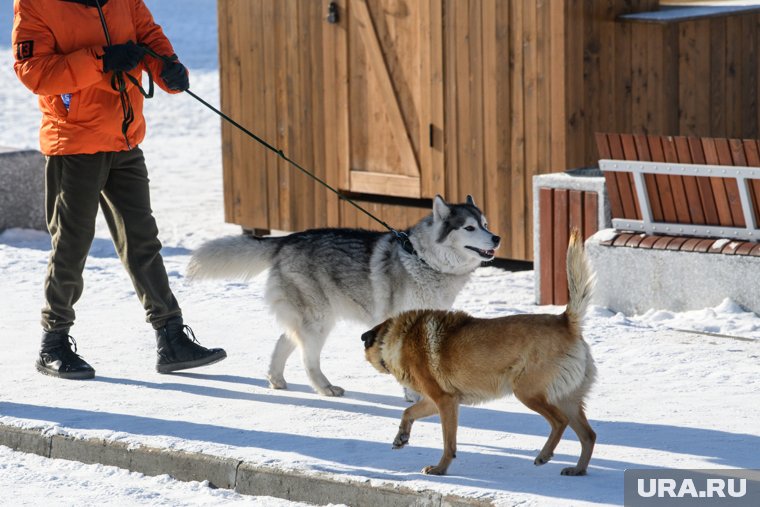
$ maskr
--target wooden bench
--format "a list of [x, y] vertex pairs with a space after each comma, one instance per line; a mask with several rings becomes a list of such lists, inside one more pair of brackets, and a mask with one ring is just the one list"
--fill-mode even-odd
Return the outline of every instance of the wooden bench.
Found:
[[[604, 174], [614, 230], [596, 238], [598, 246], [698, 254], [715, 254], [756, 258], [751, 263], [743, 262], [731, 267], [733, 271], [725, 272], [725, 267], [693, 257], [663, 257], [657, 261], [656, 274], [648, 273], [644, 267], [637, 271], [635, 266], [624, 276], [632, 276], [644, 284], [661, 287], [663, 291], [672, 291], [673, 297], [687, 302], [674, 301], [664, 308], [675, 310], [696, 309], [702, 300], [709, 307], [727, 296], [757, 312], [760, 308], [759, 296], [744, 294], [748, 291], [759, 293], [757, 282], [760, 271], [760, 142], [753, 140], [618, 134], [597, 134], [596, 139], [600, 157], [599, 165]], [[695, 267], [691, 278], [702, 278], [699, 289], [688, 287], [693, 280], [667, 280], [670, 272], [682, 271], [683, 266], [674, 267], [679, 263]], [[724, 278], [739, 277], [731, 282], [736, 290], [719, 283], [721, 287], [713, 289], [703, 280], [715, 278], [717, 271]], [[644, 302], [638, 301], [626, 306], [625, 312], [646, 310]], [[680, 294], [689, 290], [712, 292], [701, 299], [695, 295]], [[745, 279], [755, 283], [754, 289], [744, 285]], [[627, 291], [624, 285], [619, 285], [618, 291]], [[627, 261], [636, 259], [627, 254]], [[659, 299], [660, 304], [669, 300]]]

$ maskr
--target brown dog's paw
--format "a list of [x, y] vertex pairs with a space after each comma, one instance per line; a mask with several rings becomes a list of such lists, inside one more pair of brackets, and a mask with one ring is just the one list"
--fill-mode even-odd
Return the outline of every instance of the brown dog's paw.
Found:
[[553, 455], [553, 454], [546, 455], [540, 454], [535, 458], [534, 463], [534, 465], [539, 466], [543, 465], [547, 463], [552, 459]]
[[404, 447], [409, 441], [410, 433], [405, 433], [399, 432], [396, 436], [393, 442], [393, 449], [400, 449]]
[[561, 475], [570, 476], [583, 476], [587, 473], [586, 469], [582, 469], [577, 467], [566, 467], [568, 468], [564, 468], [561, 472]]
[[433, 465], [422, 468], [422, 473], [428, 475], [446, 475], [446, 470], [448, 469], [437, 466], [431, 466]]

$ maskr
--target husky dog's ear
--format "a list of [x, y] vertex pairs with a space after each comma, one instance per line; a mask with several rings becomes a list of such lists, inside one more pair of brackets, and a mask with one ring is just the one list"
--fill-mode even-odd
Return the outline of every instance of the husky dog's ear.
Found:
[[433, 201], [433, 215], [436, 220], [445, 220], [449, 216], [450, 212], [450, 207], [440, 195], [436, 195]]
[[377, 333], [376, 328], [372, 329], [362, 334], [361, 338], [364, 343], [365, 349], [369, 349], [374, 344], [376, 337]]
[[474, 201], [472, 196], [471, 195], [467, 195], [466, 198], [466, 204], [470, 205], [474, 207], [478, 207], [477, 206]]

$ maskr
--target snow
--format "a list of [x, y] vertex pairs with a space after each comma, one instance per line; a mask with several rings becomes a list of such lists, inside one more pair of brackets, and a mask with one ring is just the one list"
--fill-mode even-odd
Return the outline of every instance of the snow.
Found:
[[[40, 337], [39, 316], [49, 240], [44, 232], [15, 229], [0, 232], [0, 335], [3, 346], [0, 400], [0, 423], [58, 434], [209, 453], [309, 473], [327, 473], [341, 480], [355, 478], [493, 500], [498, 504], [555, 505], [623, 505], [623, 471], [628, 468], [760, 468], [757, 451], [760, 446], [760, 318], [728, 300], [714, 308], [678, 313], [656, 308], [639, 316], [626, 316], [593, 306], [586, 320], [585, 333], [599, 367], [598, 381], [589, 398], [587, 414], [599, 437], [587, 478], [561, 477], [558, 471], [576, 461], [581, 446], [568, 429], [551, 463], [536, 468], [532, 461], [548, 435], [548, 423], [512, 398], [460, 410], [457, 458], [446, 477], [422, 476], [420, 468], [438, 461], [442, 445], [438, 418], [416, 422], [409, 447], [395, 452], [390, 448], [405, 403], [393, 378], [380, 375], [364, 361], [360, 337], [366, 327], [345, 322], [335, 329], [325, 347], [322, 363], [326, 376], [348, 391], [343, 399], [314, 395], [296, 354], [285, 369], [290, 390], [269, 390], [264, 374], [278, 333], [275, 321], [263, 302], [264, 275], [248, 283], [220, 282], [189, 283], [184, 276], [190, 253], [205, 240], [239, 232], [239, 227], [223, 222], [220, 119], [189, 96], [158, 94], [146, 104], [148, 135], [143, 147], [151, 175], [153, 207], [160, 229], [165, 265], [186, 319], [204, 345], [225, 347], [230, 357], [213, 366], [167, 377], [154, 372], [155, 342], [129, 280], [114, 251], [104, 220], [99, 219], [94, 243], [85, 270], [85, 292], [77, 307], [77, 325], [72, 329], [81, 353], [98, 371], [94, 381], [62, 381], [40, 375], [32, 368]], [[68, 495], [102, 494], [92, 504], [111, 503], [234, 503], [242, 500], [230, 492], [215, 492], [198, 483], [175, 483], [164, 477], [148, 478], [109, 467], [59, 462], [60, 476], [37, 476], [40, 458], [0, 449], [0, 492], [16, 491], [31, 504], [49, 497], [51, 489], [38, 483], [51, 480]], [[152, 0], [147, 2], [191, 71], [191, 90], [217, 106], [219, 97], [214, 1]], [[533, 305], [533, 272], [508, 272], [487, 266], [478, 270], [454, 306], [485, 318], [519, 313], [560, 312], [562, 308]], [[37, 148], [38, 113], [35, 98], [14, 78], [9, 38], [0, 41], [0, 146]], [[0, 34], [10, 30], [8, 6], [0, 13]], [[173, 14], [181, 2], [182, 15]]]

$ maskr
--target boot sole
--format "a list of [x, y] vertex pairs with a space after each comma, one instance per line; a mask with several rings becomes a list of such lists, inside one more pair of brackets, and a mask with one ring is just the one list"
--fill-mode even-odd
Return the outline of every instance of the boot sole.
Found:
[[188, 361], [168, 364], [156, 364], [156, 371], [163, 374], [170, 373], [181, 370], [189, 369], [213, 364], [221, 361], [227, 357], [226, 351], [222, 351], [219, 353], [205, 358], [192, 361]]
[[94, 370], [92, 371], [68, 372], [57, 372], [57, 371], [48, 369], [43, 366], [35, 364], [37, 371], [43, 374], [48, 376], [70, 380], [85, 380], [94, 378], [95, 374]]

